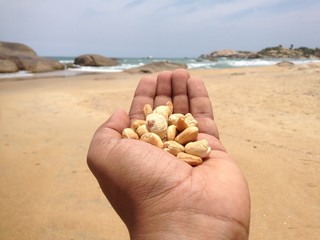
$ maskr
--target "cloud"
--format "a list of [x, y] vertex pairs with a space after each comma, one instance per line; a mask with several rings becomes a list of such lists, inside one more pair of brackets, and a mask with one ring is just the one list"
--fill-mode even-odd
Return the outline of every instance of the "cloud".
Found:
[[3, 40], [24, 42], [37, 50], [42, 55], [75, 55], [87, 52], [93, 52], [116, 56], [144, 56], [149, 55], [169, 57], [174, 56], [196, 56], [215, 49], [228, 48], [254, 50], [275, 44], [297, 43], [312, 47], [319, 43], [320, 30], [316, 27], [319, 23], [318, 11], [320, 3], [314, 0], [297, 1], [293, 0], [234, 0], [228, 1], [196, 0], [167, 0], [157, 1], [135, 0], [71, 0], [67, 1], [61, 0], [50, 1], [46, 0], [13, 0], [0, 2], [0, 30]]

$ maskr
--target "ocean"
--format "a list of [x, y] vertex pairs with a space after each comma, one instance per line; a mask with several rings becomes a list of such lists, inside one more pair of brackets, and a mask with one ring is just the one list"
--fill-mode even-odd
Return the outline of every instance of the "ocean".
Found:
[[[301, 64], [313, 62], [320, 62], [320, 60], [306, 59], [236, 59], [220, 58], [215, 61], [211, 61], [203, 59], [195, 58], [162, 58], [144, 57], [142, 58], [115, 58], [121, 63], [117, 66], [109, 67], [85, 67], [69, 68], [63, 71], [59, 71], [59, 73], [55, 73], [55, 75], [70, 76], [79, 74], [84, 73], [92, 73], [115, 72], [120, 72], [127, 69], [144, 65], [149, 63], [161, 61], [167, 61], [186, 64], [188, 69], [217, 69], [230, 68], [247, 67], [264, 66], [268, 66], [273, 65], [282, 61], [288, 61], [292, 62], [296, 64]], [[35, 74], [24, 71], [21, 71], [17, 73], [7, 74], [0, 74], [0, 78], [14, 78], [40, 76], [46, 75], [50, 75], [50, 73], [41, 73]], [[74, 61], [74, 57], [56, 56], [49, 57], [50, 58], [57, 60], [64, 64], [72, 64]]]
[[[145, 58], [116, 58], [120, 63], [120, 65], [112, 67], [82, 67], [72, 70], [77, 71], [110, 72], [119, 72], [130, 68], [137, 67], [150, 63], [155, 62], [164, 61], [168, 61], [178, 63], [182, 63], [187, 65], [188, 69], [217, 69], [228, 68], [243, 67], [266, 66], [273, 65], [279, 62], [284, 61], [290, 61], [296, 64], [300, 64], [312, 62], [320, 62], [320, 60], [316, 60], [304, 59], [305, 60], [297, 59], [234, 59], [220, 58], [215, 61], [208, 60], [196, 58], [157, 58], [147, 57]], [[74, 57], [51, 57], [62, 62], [60, 63], [68, 64], [73, 63]]]

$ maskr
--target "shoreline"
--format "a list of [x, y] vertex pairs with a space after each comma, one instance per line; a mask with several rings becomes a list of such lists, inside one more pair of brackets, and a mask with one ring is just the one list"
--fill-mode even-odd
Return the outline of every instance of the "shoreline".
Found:
[[[80, 75], [85, 75], [123, 72], [135, 66], [142, 66], [137, 64], [128, 66], [122, 69], [121, 65], [113, 67], [86, 67], [70, 68], [66, 68], [63, 70], [54, 71], [39, 73], [34, 73], [25, 71], [21, 71], [14, 73], [0, 73], [0, 81], [15, 80], [33, 79], [42, 78], [49, 78], [60, 77], [64, 78], [77, 76]], [[292, 62], [296, 66], [301, 66], [311, 64], [320, 64], [320, 60], [314, 59], [305, 60], [289, 59], [275, 59], [267, 60], [270, 62], [262, 62], [258, 64], [254, 63], [241, 65], [241, 61], [253, 61], [249, 59], [245, 60], [237, 59], [239, 60], [230, 59], [226, 59], [226, 61], [236, 61], [236, 62], [231, 63], [235, 65], [222, 65], [213, 65], [209, 68], [207, 64], [219, 64], [216, 62], [209, 61], [205, 62], [192, 63], [195, 64], [199, 64], [201, 65], [191, 65], [186, 69], [191, 70], [220, 69], [230, 69], [258, 67], [267, 67], [276, 65], [283, 62]], [[258, 61], [265, 61], [262, 59], [255, 59]], [[201, 64], [204, 64], [202, 67]]]

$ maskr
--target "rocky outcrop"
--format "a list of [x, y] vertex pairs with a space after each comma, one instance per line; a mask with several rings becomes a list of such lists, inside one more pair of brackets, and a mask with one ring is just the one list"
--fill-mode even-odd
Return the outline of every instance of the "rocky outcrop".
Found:
[[119, 62], [113, 59], [104, 57], [104, 56], [99, 55], [95, 54], [84, 54], [86, 55], [82, 55], [75, 58], [74, 63], [74, 64], [82, 66], [92, 66], [96, 67], [111, 66], [115, 66], [119, 65]]
[[212, 53], [208, 54], [204, 54], [199, 57], [202, 59], [206, 59], [214, 61], [215, 60], [219, 58], [224, 58], [239, 59], [254, 58], [258, 58], [262, 57], [257, 53], [255, 52], [241, 51], [237, 51], [229, 49], [224, 49], [226, 50], [213, 51]]
[[262, 56], [272, 58], [286, 58], [305, 59], [313, 59], [320, 58], [320, 49], [312, 49], [304, 47], [297, 48], [295, 49], [291, 49], [285, 48], [280, 45], [281, 46], [273, 47], [269, 47], [261, 50], [259, 53]]
[[293, 47], [289, 48], [285, 48], [280, 45], [276, 47], [269, 47], [257, 52], [243, 51], [237, 51], [229, 49], [217, 51], [215, 51], [209, 54], [203, 54], [198, 58], [202, 59], [206, 59], [214, 61], [219, 58], [242, 59], [268, 58], [293, 59], [316, 59], [320, 58], [320, 49], [316, 48], [317, 49], [312, 49], [304, 47], [293, 49]]
[[144, 65], [140, 67], [131, 68], [126, 70], [125, 71], [125, 72], [132, 73], [153, 73], [162, 71], [166, 70], [171, 71], [182, 68], [185, 69], [187, 68], [187, 65], [183, 64], [170, 62], [166, 61], [162, 61], [164, 62], [155, 62]]
[[17, 43], [4, 42], [0, 42], [0, 73], [11, 73], [16, 72], [20, 70], [26, 71], [34, 73], [47, 72], [52, 71], [61, 70], [65, 68], [65, 66], [59, 62], [54, 60], [37, 56], [36, 52], [29, 47], [23, 44]]

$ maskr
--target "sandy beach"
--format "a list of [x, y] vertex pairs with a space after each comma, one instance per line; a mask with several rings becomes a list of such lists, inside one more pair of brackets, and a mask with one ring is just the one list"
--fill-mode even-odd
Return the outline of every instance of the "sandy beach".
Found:
[[[90, 141], [96, 128], [109, 117], [112, 112], [118, 108], [128, 111], [135, 88], [142, 75], [123, 73], [105, 73], [101, 74], [21, 80], [13, 79], [0, 81], [0, 144], [1, 154], [0, 165], [1, 169], [0, 180], [0, 239], [12, 240], [37, 239], [82, 239], [127, 240], [129, 236], [124, 225], [102, 193], [95, 179], [87, 167], [86, 156]], [[204, 80], [214, 107], [215, 118], [220, 132], [221, 140], [242, 169], [248, 181], [252, 199], [251, 240], [303, 239], [314, 240], [319, 239], [320, 231], [320, 64], [310, 64], [291, 67], [281, 67], [277, 66], [265, 67], [200, 70], [190, 70], [191, 75]]]

